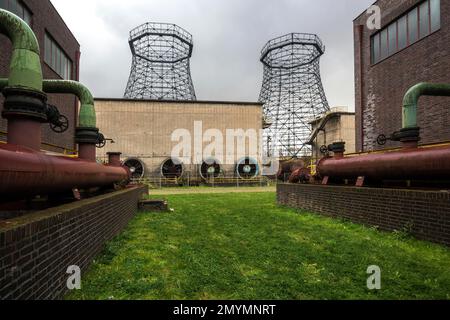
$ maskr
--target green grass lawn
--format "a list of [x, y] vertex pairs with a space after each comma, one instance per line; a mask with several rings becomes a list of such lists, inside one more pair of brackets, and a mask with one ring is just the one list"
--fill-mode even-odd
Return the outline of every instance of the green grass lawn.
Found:
[[[383, 233], [373, 229], [346, 222], [335, 220], [276, 206], [274, 193], [243, 193], [239, 194], [222, 194], [178, 195], [164, 196], [175, 210], [171, 213], [140, 213], [131, 223], [123, 234], [108, 244], [106, 249], [82, 280], [83, 289], [72, 293], [67, 299], [346, 299], [450, 299], [450, 250], [440, 246], [411, 239], [400, 233]], [[369, 265], [378, 265], [382, 271], [382, 290], [369, 292], [366, 285], [367, 277], [366, 271]]]

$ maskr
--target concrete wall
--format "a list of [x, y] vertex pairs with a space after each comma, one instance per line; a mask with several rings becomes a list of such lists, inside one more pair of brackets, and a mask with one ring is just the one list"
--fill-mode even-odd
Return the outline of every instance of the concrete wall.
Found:
[[[161, 164], [171, 156], [172, 149], [179, 143], [171, 141], [172, 133], [178, 129], [187, 129], [192, 135], [192, 141], [191, 145], [192, 151], [191, 157], [181, 160], [186, 164], [185, 169], [192, 176], [198, 175], [198, 167], [195, 163], [194, 134], [194, 122], [202, 122], [203, 134], [209, 129], [218, 129], [224, 137], [224, 145], [227, 129], [242, 129], [246, 131], [252, 129], [259, 133], [262, 128], [262, 105], [255, 103], [198, 102], [170, 102], [96, 99], [96, 107], [98, 126], [107, 138], [113, 139], [116, 143], [107, 145], [104, 149], [98, 150], [99, 159], [104, 159], [108, 151], [119, 151], [123, 153], [122, 160], [133, 157], [141, 159], [146, 164], [148, 176], [159, 177]], [[224, 164], [223, 168], [228, 176], [234, 174], [234, 162], [230, 164]], [[214, 156], [226, 158], [225, 151], [219, 152]], [[203, 142], [203, 148], [207, 146], [210, 142]], [[259, 151], [255, 156], [260, 160]], [[237, 147], [236, 143], [235, 151], [230, 153], [236, 153]], [[245, 147], [248, 149], [248, 139]], [[203, 158], [199, 153], [197, 158]], [[190, 162], [194, 165], [186, 165]]]
[[299, 209], [303, 211], [334, 217], [347, 219], [354, 222], [378, 227], [382, 230], [392, 231], [396, 230], [409, 232], [417, 238], [450, 246], [450, 192], [410, 190], [363, 188], [336, 186], [308, 185], [292, 184], [278, 184], [277, 189], [277, 198], [279, 204]]
[[133, 188], [53, 208], [0, 223], [0, 300], [33, 300], [62, 299], [67, 291], [67, 280], [70, 275], [66, 273], [68, 267], [74, 265], [80, 267], [83, 274], [87, 270], [92, 261], [103, 249], [105, 243], [120, 233], [134, 216], [138, 209], [138, 202], [143, 194], [149, 194], [146, 186]]
[[[61, 77], [55, 72], [44, 62], [45, 34], [47, 32], [51, 35], [64, 51], [73, 64], [73, 80], [78, 80], [79, 68], [78, 63], [80, 52], [80, 46], [75, 38], [49, 0], [24, 0], [23, 3], [32, 12], [31, 28], [35, 33], [41, 49], [41, 61], [43, 73], [45, 79], [61, 79]], [[71, 149], [75, 149], [75, 145], [74, 136], [77, 123], [77, 118], [78, 100], [72, 95], [49, 95], [49, 103], [57, 106], [60, 112], [66, 116], [70, 122], [70, 126], [69, 130], [62, 134], [57, 134], [51, 131], [48, 124], [43, 124], [43, 142], [64, 148]], [[9, 39], [0, 34], [0, 77], [5, 79], [8, 75], [12, 49]], [[6, 120], [0, 118], [0, 131], [6, 132]], [[44, 149], [61, 153], [61, 149], [48, 146], [43, 146]], [[0, 114], [3, 108], [3, 96], [0, 94]], [[5, 136], [0, 133], [0, 140], [4, 140]]]
[[[369, 30], [366, 26], [368, 16], [364, 13], [354, 21], [355, 45], [356, 116], [357, 128], [357, 151], [366, 151], [398, 146], [398, 143], [390, 142], [384, 147], [377, 146], [376, 139], [379, 134], [390, 134], [402, 128], [402, 98], [410, 86], [420, 82], [449, 83], [450, 63], [450, 0], [441, 0], [441, 29], [415, 43], [399, 52], [376, 64], [371, 65], [370, 38], [377, 30]], [[432, 143], [450, 140], [450, 117], [449, 98], [424, 97], [420, 101], [418, 116], [418, 122], [422, 130], [422, 143]], [[379, 0], [375, 4], [381, 7], [383, 27], [395, 20], [422, 0]]]

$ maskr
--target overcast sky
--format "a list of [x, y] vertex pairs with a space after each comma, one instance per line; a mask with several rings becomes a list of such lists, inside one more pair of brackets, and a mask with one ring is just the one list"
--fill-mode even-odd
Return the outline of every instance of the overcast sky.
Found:
[[354, 109], [353, 33], [352, 20], [372, 4], [375, 0], [126, 0], [80, 0], [76, 1], [58, 0], [51, 0], [81, 44], [81, 71], [80, 80], [92, 89], [96, 97], [122, 97], [128, 80], [131, 63], [131, 54], [128, 44], [129, 31], [140, 24], [147, 22], [160, 22], [175, 23], [190, 32], [194, 38], [194, 53], [191, 62], [191, 70], [198, 100], [253, 101], [258, 100], [263, 74], [263, 68], [259, 60], [260, 52], [267, 41], [275, 37], [294, 32], [317, 33], [326, 46], [326, 52], [321, 61], [321, 72], [326, 93], [331, 106], [350, 106], [350, 111]]

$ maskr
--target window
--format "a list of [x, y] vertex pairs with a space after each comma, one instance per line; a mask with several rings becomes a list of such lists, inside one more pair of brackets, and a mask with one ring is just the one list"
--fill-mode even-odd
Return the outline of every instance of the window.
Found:
[[390, 55], [395, 53], [397, 50], [397, 25], [395, 22], [388, 27], [389, 51], [389, 53]]
[[420, 29], [420, 38], [422, 38], [426, 36], [430, 33], [430, 29], [429, 10], [429, 1], [425, 1], [422, 5], [419, 6], [419, 15], [420, 17], [419, 21]]
[[408, 15], [408, 20], [409, 40], [409, 44], [411, 44], [417, 41], [418, 39], [418, 10], [416, 7], [415, 9], [411, 11]]
[[401, 50], [434, 32], [440, 29], [441, 25], [440, 10], [440, 0], [426, 0], [386, 27], [371, 38], [371, 61], [374, 64]]
[[440, 29], [441, 23], [440, 25], [441, 20], [440, 15], [440, 0], [430, 0], [430, 10], [431, 28], [431, 32], [434, 32]]
[[47, 34], [45, 36], [45, 50], [44, 61], [62, 78], [66, 80], [72, 79], [72, 62], [62, 50], [56, 42]]
[[29, 25], [31, 24], [31, 13], [20, 0], [0, 0], [0, 8], [2, 8], [11, 12], [15, 14], [21, 18]]
[[408, 37], [407, 33], [408, 29], [407, 24], [407, 17], [405, 16], [398, 20], [398, 49], [400, 50], [406, 47], [408, 42]]

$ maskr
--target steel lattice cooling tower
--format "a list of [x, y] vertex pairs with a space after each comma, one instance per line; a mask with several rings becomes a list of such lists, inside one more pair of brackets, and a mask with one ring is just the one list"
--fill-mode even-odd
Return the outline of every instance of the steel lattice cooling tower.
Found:
[[173, 100], [196, 100], [195, 92], [190, 72], [190, 60], [193, 50], [193, 44], [192, 35], [183, 29], [173, 24], [157, 23], [146, 23], [134, 29], [130, 32], [129, 44], [132, 52], [133, 58], [130, 76], [124, 96], [125, 98], [132, 99]]
[[262, 51], [261, 61], [264, 65], [264, 77], [262, 89], [259, 100], [264, 103], [264, 110], [265, 116], [272, 125], [264, 132], [264, 145], [271, 156], [289, 157], [304, 156], [310, 156], [310, 148], [306, 143], [311, 133], [311, 126], [309, 121], [330, 110], [322, 84], [320, 73], [320, 57], [324, 54], [325, 48], [318, 36], [312, 34], [292, 33], [274, 39], [268, 42]]

